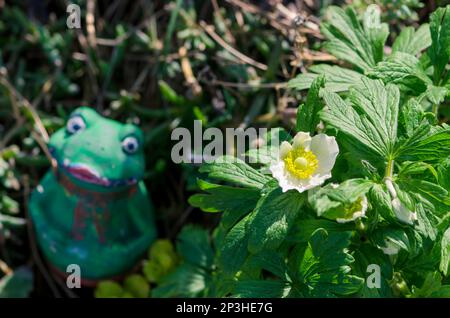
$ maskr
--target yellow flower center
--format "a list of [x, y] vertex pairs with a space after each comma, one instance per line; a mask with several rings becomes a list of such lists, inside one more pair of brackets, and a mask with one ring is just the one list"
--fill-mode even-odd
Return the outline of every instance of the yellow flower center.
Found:
[[316, 170], [318, 166], [318, 161], [316, 157], [313, 152], [307, 151], [302, 147], [300, 148], [292, 149], [288, 153], [283, 160], [284, 160], [286, 168], [292, 175], [300, 179], [308, 179]]
[[357, 212], [361, 212], [363, 209], [363, 197], [360, 197], [354, 202], [344, 207], [345, 214], [344, 217], [345, 219], [349, 219], [353, 217], [353, 215]]

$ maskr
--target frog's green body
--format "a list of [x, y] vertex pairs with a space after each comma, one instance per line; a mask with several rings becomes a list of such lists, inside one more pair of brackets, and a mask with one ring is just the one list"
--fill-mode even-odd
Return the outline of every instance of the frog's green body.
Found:
[[68, 122], [67, 127], [56, 132], [50, 140], [49, 147], [58, 165], [57, 171], [49, 171], [31, 196], [30, 211], [39, 245], [45, 256], [56, 269], [65, 273], [69, 264], [76, 264], [80, 266], [82, 280], [89, 281], [113, 277], [121, 274], [133, 267], [156, 237], [153, 210], [144, 184], [141, 180], [145, 169], [142, 148], [142, 131], [133, 125], [123, 124], [102, 117], [90, 108], [82, 107], [74, 111]]

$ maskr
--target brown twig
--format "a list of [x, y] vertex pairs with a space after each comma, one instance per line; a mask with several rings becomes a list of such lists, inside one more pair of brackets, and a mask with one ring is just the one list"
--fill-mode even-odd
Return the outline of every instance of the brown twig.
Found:
[[[51, 163], [53, 169], [56, 169], [57, 164], [50, 154], [47, 144], [49, 140], [49, 136], [40, 118], [35, 109], [27, 99], [23, 97], [7, 79], [4, 73], [0, 73], [0, 83], [7, 89], [11, 102], [13, 110], [14, 115], [18, 124], [22, 124], [27, 121], [21, 114], [20, 108], [22, 107], [26, 108], [26, 111], [32, 116], [33, 124], [36, 128], [38, 133], [32, 130], [32, 134]], [[4, 141], [3, 139], [2, 145]]]
[[88, 0], [87, 2], [86, 23], [86, 28], [88, 36], [88, 41], [90, 46], [95, 50], [96, 48], [96, 39], [95, 18], [95, 1], [93, 0]]
[[221, 12], [220, 13], [220, 8], [217, 2], [217, 0], [212, 0], [211, 2], [213, 6], [215, 14], [215, 15], [219, 21], [223, 24], [224, 28], [225, 35], [226, 39], [229, 43], [233, 44], [236, 42], [234, 37], [233, 35], [228, 28], [226, 24], [226, 22]]
[[13, 111], [17, 119], [22, 117], [20, 114], [20, 107], [18, 102], [20, 102], [22, 106], [26, 108], [29, 113], [32, 117], [34, 123], [38, 131], [41, 135], [45, 142], [48, 142], [49, 136], [42, 122], [39, 117], [34, 108], [27, 99], [22, 96], [6, 78], [3, 74], [0, 74], [0, 83], [7, 89], [10, 96], [13, 107]]
[[192, 89], [192, 91], [195, 96], [199, 96], [202, 92], [202, 89], [193, 73], [191, 65], [189, 59], [187, 55], [187, 49], [183, 46], [181, 46], [178, 51], [181, 61], [181, 66], [183, 74], [187, 83]]
[[214, 31], [214, 27], [210, 25], [203, 21], [200, 21], [200, 25], [212, 39], [213, 39], [221, 46], [231, 54], [240, 60], [245, 64], [248, 64], [253, 66], [264, 71], [268, 69], [267, 65], [264, 64], [256, 61], [240, 52], [227, 43]]
[[279, 89], [287, 87], [287, 83], [286, 82], [274, 83], [241, 83], [229, 82], [218, 80], [213, 80], [207, 83], [214, 86], [216, 86], [231, 87], [245, 89], [252, 89], [256, 88], [261, 89]]
[[14, 272], [13, 271], [4, 261], [0, 259], [0, 270], [6, 275], [10, 275]]

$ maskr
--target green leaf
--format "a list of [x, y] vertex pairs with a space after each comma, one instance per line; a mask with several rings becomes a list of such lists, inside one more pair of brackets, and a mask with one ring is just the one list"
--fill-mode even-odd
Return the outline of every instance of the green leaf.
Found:
[[324, 219], [304, 219], [297, 222], [289, 235], [288, 240], [290, 241], [302, 243], [307, 242], [311, 236], [317, 228], [322, 228], [326, 230], [330, 234], [351, 231], [355, 228], [354, 224], [348, 223], [344, 224], [336, 223], [336, 222]]
[[439, 8], [430, 15], [430, 28], [432, 43], [428, 50], [428, 54], [434, 67], [434, 82], [438, 85], [444, 70], [450, 59], [450, 5], [448, 5], [444, 8]]
[[94, 294], [96, 298], [119, 298], [123, 296], [124, 292], [122, 286], [118, 283], [114, 281], [107, 280], [105, 281], [101, 281], [97, 286], [95, 290]]
[[446, 213], [450, 210], [450, 197], [448, 191], [439, 185], [435, 183], [426, 180], [411, 178], [406, 178], [398, 180], [398, 184], [403, 188], [401, 189], [410, 192], [420, 196], [419, 200], [422, 202], [427, 201], [434, 206], [434, 214], [439, 215]]
[[349, 98], [351, 103], [345, 102], [341, 97], [334, 93], [325, 91], [323, 96], [328, 109], [321, 113], [321, 118], [330, 125], [336, 128], [346, 136], [354, 144], [366, 148], [368, 152], [385, 158], [389, 158], [393, 152], [397, 134], [397, 120], [398, 114], [399, 92], [398, 88], [394, 85], [390, 85], [384, 86], [380, 80], [373, 80], [363, 77], [361, 84], [351, 89]]
[[162, 96], [166, 101], [175, 105], [184, 105], [188, 103], [188, 101], [183, 97], [179, 95], [164, 81], [159, 79], [158, 83], [160, 91]]
[[354, 258], [348, 253], [347, 249], [351, 233], [338, 233], [328, 234], [326, 230], [322, 229], [317, 229], [311, 237], [300, 264], [298, 276], [300, 283], [304, 286], [301, 290], [305, 297], [334, 297], [354, 294], [360, 289], [364, 279], [350, 274], [351, 269], [349, 265], [354, 262]]
[[420, 125], [422, 121], [423, 117], [423, 111], [421, 106], [415, 98], [410, 98], [406, 104], [401, 108], [401, 117], [403, 126], [405, 130], [407, 136], [410, 137], [414, 134], [414, 132]]
[[293, 88], [298, 90], [309, 89], [312, 83], [318, 76], [323, 75], [325, 76], [325, 88], [332, 92], [339, 92], [348, 91], [349, 87], [359, 83], [361, 78], [364, 74], [338, 66], [333, 66], [326, 64], [318, 64], [312, 66], [307, 70], [311, 73], [302, 73], [288, 82], [288, 87]]
[[[424, 272], [435, 271], [439, 264], [439, 250], [437, 245], [430, 240], [425, 238], [420, 232], [415, 229], [412, 235], [408, 235], [410, 244], [411, 253], [404, 253], [400, 254], [396, 262], [396, 268], [409, 275], [414, 276], [418, 274], [422, 276]], [[401, 258], [402, 254], [404, 256], [402, 262]]]
[[450, 190], [450, 158], [448, 158], [444, 160], [437, 166], [438, 182], [442, 187], [448, 190]]
[[149, 250], [148, 256], [151, 261], [156, 263], [158, 267], [160, 267], [164, 271], [168, 271], [173, 268], [177, 261], [178, 255], [176, 254], [174, 246], [170, 240], [166, 239], [159, 239], [154, 242], [151, 246]]
[[226, 235], [220, 248], [219, 253], [218, 261], [222, 270], [223, 270], [226, 275], [233, 275], [240, 270], [241, 267], [244, 263], [248, 256], [248, 246], [249, 234], [247, 231], [248, 224], [250, 223], [253, 214], [249, 214], [237, 223]]
[[328, 185], [312, 193], [308, 198], [309, 202], [316, 212], [319, 217], [325, 217], [332, 220], [341, 219], [351, 219], [354, 212], [359, 211], [358, 206], [362, 209], [361, 201], [363, 196], [368, 192], [373, 185], [371, 181], [363, 179], [350, 179], [345, 181], [336, 187]]
[[381, 23], [381, 9], [376, 5], [369, 5], [366, 10], [363, 17], [363, 25], [364, 31], [371, 46], [372, 53], [375, 61], [376, 62], [382, 61], [384, 56], [384, 46], [387, 39], [389, 35], [389, 29], [387, 23]]
[[304, 195], [300, 194], [296, 191], [283, 192], [279, 186], [261, 198], [256, 207], [253, 213], [254, 217], [250, 225], [251, 230], [249, 236], [249, 252], [256, 253], [264, 249], [276, 249], [286, 237], [289, 230], [295, 219], [299, 214], [304, 201]]
[[287, 266], [285, 258], [279, 252], [271, 250], [267, 250], [263, 253], [252, 255], [249, 262], [252, 267], [256, 268], [263, 269], [267, 271], [281, 279], [287, 281]]
[[207, 173], [210, 178], [237, 184], [246, 187], [258, 189], [261, 189], [271, 178], [260, 173], [258, 171], [251, 167], [243, 161], [235, 157], [229, 156], [219, 157], [214, 163], [204, 165], [198, 170], [201, 172]]
[[379, 63], [376, 66], [366, 73], [368, 76], [381, 79], [385, 83], [393, 83], [398, 85], [403, 90], [408, 90], [415, 95], [418, 95], [426, 90], [428, 84], [431, 84], [431, 81], [425, 73], [425, 72], [421, 67], [419, 60], [414, 56], [410, 54], [401, 52], [397, 52], [389, 56], [386, 60]]
[[326, 22], [321, 25], [322, 31], [329, 41], [326, 43], [325, 48], [336, 57], [352, 64], [364, 72], [377, 64], [376, 63], [383, 59], [383, 47], [388, 35], [388, 26], [384, 23], [380, 23], [380, 15], [379, 8], [375, 6], [369, 6], [364, 14], [363, 25], [359, 22], [355, 11], [350, 6], [345, 10], [335, 6], [331, 6], [327, 9], [326, 16]]
[[133, 274], [129, 276], [124, 280], [124, 289], [133, 295], [134, 297], [139, 298], [145, 298], [149, 297], [150, 293], [150, 286], [146, 279], [142, 276], [137, 274]]
[[433, 208], [422, 203], [416, 203], [416, 207], [415, 205], [418, 221], [418, 225], [414, 228], [425, 237], [427, 237], [434, 241], [437, 236], [437, 227], [438, 221], [435, 216], [433, 212], [435, 212]]
[[288, 295], [291, 288], [289, 284], [283, 281], [277, 280], [244, 280], [244, 281], [238, 281], [235, 292], [237, 294], [234, 296], [241, 298], [280, 298], [285, 297]]
[[181, 297], [179, 298], [188, 297], [203, 297], [205, 291], [211, 282], [212, 279], [209, 273], [200, 267], [188, 263], [184, 263], [177, 268], [174, 272], [162, 279], [162, 280], [156, 288], [152, 290], [152, 297], [158, 298]]
[[209, 194], [196, 194], [190, 197], [188, 201], [192, 206], [200, 208], [206, 212], [219, 212], [228, 211], [226, 212], [239, 211], [237, 213], [242, 210], [248, 212], [248, 209], [252, 209], [256, 204], [260, 196], [259, 190], [244, 188], [240, 188], [213, 184], [202, 180], [198, 180], [198, 186]]
[[442, 276], [437, 272], [431, 272], [426, 275], [424, 282], [421, 287], [417, 289], [414, 285], [410, 297], [419, 298], [423, 298], [427, 297], [434, 298], [450, 298], [450, 285], [442, 285]]
[[324, 76], [320, 76], [314, 80], [308, 93], [306, 103], [298, 107], [297, 114], [297, 120], [296, 125], [297, 131], [301, 131], [308, 132], [313, 135], [320, 120], [318, 114], [318, 113], [323, 107], [323, 103], [319, 96], [320, 90], [324, 86], [325, 82]]
[[354, 253], [355, 262], [353, 267], [355, 270], [355, 274], [361, 277], [366, 277], [366, 281], [372, 280], [371, 274], [375, 274], [369, 265], [378, 265], [380, 268], [380, 285], [378, 289], [375, 285], [370, 288], [368, 283], [363, 284], [361, 290], [358, 292], [357, 297], [374, 298], [383, 298], [392, 297], [392, 291], [389, 283], [392, 279], [393, 271], [393, 267], [388, 255], [385, 254], [380, 250], [368, 244], [362, 244]]
[[376, 246], [380, 248], [393, 248], [397, 250], [402, 249], [406, 251], [410, 251], [410, 244], [409, 239], [407, 235], [403, 229], [396, 228], [390, 227], [377, 228], [372, 234], [371, 238]]
[[402, 163], [400, 168], [398, 172], [398, 179], [402, 179], [413, 176], [424, 176], [429, 172], [435, 178], [432, 180], [438, 180], [438, 173], [434, 167], [430, 164], [423, 162], [413, 162], [407, 161]]
[[441, 242], [441, 259], [439, 269], [443, 272], [446, 277], [448, 273], [450, 265], [450, 228], [448, 228], [444, 233]]
[[28, 297], [33, 288], [33, 275], [31, 271], [28, 267], [19, 267], [11, 274], [7, 275], [0, 279], [0, 298], [24, 298]]
[[426, 121], [422, 121], [420, 125], [413, 132], [410, 137], [399, 142], [396, 152], [395, 157], [403, 161], [426, 161], [426, 162], [438, 160], [448, 157], [450, 154], [450, 126], [444, 124], [441, 126], [432, 126]]
[[385, 186], [379, 184], [375, 184], [369, 192], [369, 200], [374, 210], [390, 223], [397, 223], [397, 219], [393, 210], [391, 202], [391, 196], [387, 192], [387, 190]]
[[449, 92], [449, 90], [445, 87], [430, 85], [428, 85], [425, 95], [433, 105], [439, 105], [444, 102], [446, 97]]
[[177, 240], [177, 250], [186, 262], [198, 266], [205, 268], [211, 268], [213, 264], [214, 255], [209, 238], [209, 234], [208, 231], [197, 226], [191, 225], [186, 225], [178, 235]]
[[415, 31], [413, 27], [404, 27], [399, 35], [395, 40], [392, 46], [392, 53], [401, 52], [408, 53], [415, 56], [423, 50], [431, 45], [431, 38], [430, 29], [428, 24], [423, 24]]
[[206, 212], [224, 212], [222, 219], [222, 225], [228, 228], [232, 226], [247, 213], [254, 209], [260, 197], [260, 191], [252, 188], [240, 188], [218, 185], [199, 180], [198, 183], [200, 188], [209, 194], [195, 194], [189, 198], [188, 202], [193, 206], [201, 209]]

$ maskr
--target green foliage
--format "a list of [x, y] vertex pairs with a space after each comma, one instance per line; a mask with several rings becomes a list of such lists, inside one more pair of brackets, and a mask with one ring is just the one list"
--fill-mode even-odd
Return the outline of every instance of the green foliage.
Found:
[[269, 254], [270, 258], [261, 258], [257, 261], [259, 266], [277, 276], [279, 280], [244, 280], [237, 282], [236, 293], [238, 297], [254, 297], [258, 298], [273, 297], [333, 297], [352, 294], [359, 290], [363, 282], [361, 278], [348, 274], [352, 270], [348, 265], [354, 262], [354, 258], [347, 252], [350, 232], [337, 233], [329, 235], [326, 230], [319, 228], [312, 235], [303, 251], [296, 256], [297, 260], [293, 265], [294, 269], [289, 269], [285, 261], [276, 254]]
[[450, 59], [450, 4], [446, 8], [438, 8], [430, 17], [430, 27], [432, 42], [430, 47], [428, 50], [428, 55], [434, 67], [434, 83], [439, 84], [443, 78], [443, 72]]
[[320, 120], [318, 116], [318, 112], [323, 108], [323, 104], [319, 97], [320, 89], [325, 85], [325, 78], [322, 76], [314, 80], [308, 93], [308, 96], [305, 105], [300, 105], [297, 114], [297, 131], [303, 131], [313, 133], [318, 125]]
[[385, 87], [381, 81], [371, 80], [366, 78], [362, 78], [362, 83], [350, 90], [349, 102], [345, 101], [335, 93], [327, 92], [324, 93], [324, 100], [329, 109], [322, 114], [321, 118], [327, 123], [336, 128], [345, 135], [349, 142], [355, 145], [355, 153], [359, 147], [366, 151], [386, 159], [392, 157], [396, 141], [398, 112], [399, 106], [399, 91], [397, 87], [393, 85], [389, 85]]
[[[429, 45], [427, 24], [417, 30], [407, 29], [397, 38], [391, 55], [384, 57], [382, 48], [387, 38], [387, 26], [379, 22], [378, 10], [371, 6], [360, 21], [351, 9], [330, 8], [332, 19], [323, 25], [324, 33], [330, 41], [327, 47], [335, 56], [354, 64], [355, 70], [350, 71], [342, 68], [345, 80], [338, 80], [339, 66], [319, 66], [325, 75], [308, 77], [312, 82], [305, 104], [298, 107], [296, 129], [314, 134], [318, 131], [337, 136], [341, 158], [333, 169], [333, 181], [300, 194], [294, 190], [282, 192], [276, 179], [272, 179], [267, 168], [276, 157], [252, 167], [241, 161], [223, 163], [222, 158], [202, 169], [209, 178], [229, 184], [219, 186], [200, 181], [200, 188], [209, 194], [194, 194], [189, 201], [207, 212], [225, 211], [217, 230], [216, 277], [223, 278], [219, 296], [254, 297], [338, 297], [347, 296], [370, 297], [444, 297], [449, 291], [444, 278], [448, 273], [449, 260], [448, 213], [450, 200], [448, 179], [450, 150], [448, 125], [439, 123], [435, 114], [424, 111], [424, 98], [445, 104], [446, 94], [439, 91], [424, 61], [416, 56]], [[375, 288], [369, 284], [371, 269], [378, 271]], [[290, 86], [304, 85], [307, 81], [301, 76], [291, 81]]]
[[111, 281], [107, 280], [109, 281], [104, 281], [100, 282], [97, 286], [94, 294], [96, 298], [119, 298], [123, 296], [125, 292], [120, 284], [114, 281]]
[[431, 108], [436, 115], [448, 92], [448, 72], [446, 68], [450, 60], [449, 49], [450, 7], [439, 8], [431, 15], [429, 24], [423, 24], [416, 30], [411, 27], [405, 27], [393, 41], [390, 54], [385, 56], [384, 49], [389, 33], [388, 26], [380, 22], [380, 12], [376, 5], [370, 5], [359, 18], [352, 8], [343, 9], [331, 6], [327, 10], [326, 18], [322, 25], [322, 30], [328, 41], [323, 47], [338, 59], [347, 62], [349, 69], [339, 66], [334, 66], [323, 64], [314, 65], [308, 69], [310, 73], [300, 74], [289, 82], [289, 87], [301, 90], [309, 88], [312, 84], [312, 80], [320, 74], [324, 75], [327, 81], [326, 88], [333, 92], [347, 92], [350, 87], [359, 83], [362, 75], [380, 79], [385, 83], [392, 83], [397, 84], [403, 95], [418, 96], [423, 108]]
[[369, 6], [364, 14], [362, 23], [359, 22], [356, 12], [350, 7], [345, 10], [335, 6], [330, 6], [327, 11], [327, 22], [322, 24], [322, 31], [329, 40], [325, 46], [328, 51], [339, 59], [346, 61], [352, 64], [360, 70], [365, 71], [374, 66], [383, 59], [383, 52], [384, 44], [388, 36], [388, 26], [380, 21], [380, 12], [378, 6]]
[[382, 11], [382, 18], [384, 21], [386, 20], [392, 23], [397, 23], [401, 20], [412, 21], [420, 19], [417, 13], [417, 9], [421, 8], [425, 5], [419, 0], [376, 0], [372, 1], [362, 0], [355, 0], [351, 3], [358, 9], [363, 10], [371, 3], [375, 3], [381, 7]]
[[171, 273], [163, 277], [157, 287], [152, 292], [152, 297], [197, 297], [206, 296], [213, 287], [213, 282], [212, 278], [213, 272], [213, 262], [214, 254], [209, 237], [208, 232], [196, 226], [186, 226], [179, 234], [177, 240], [177, 251], [180, 255], [182, 260], [179, 266]]
[[348, 246], [349, 242], [350, 233], [341, 233], [330, 235], [323, 229], [317, 229], [313, 234], [303, 255], [298, 274], [299, 280], [306, 285], [305, 291], [301, 291], [301, 295], [308, 297], [331, 297], [339, 295], [349, 295], [357, 292], [363, 283], [363, 279], [353, 275], [348, 275], [352, 268], [348, 265], [354, 262], [354, 258], [345, 250]]
[[251, 253], [257, 253], [265, 249], [271, 250], [278, 248], [286, 237], [289, 230], [294, 221], [298, 216], [304, 201], [304, 197], [294, 191], [290, 191], [283, 193], [280, 188], [276, 188], [267, 193], [262, 195], [251, 215], [251, 220], [247, 226], [252, 229], [249, 236], [248, 248]]
[[121, 283], [109, 280], [101, 281], [96, 288], [94, 294], [95, 298], [145, 298], [153, 296], [153, 291], [151, 286], [160, 283], [164, 277], [168, 275], [174, 271], [179, 262], [180, 257], [176, 251], [171, 241], [165, 239], [161, 239], [153, 243], [148, 252], [148, 259], [143, 262], [142, 270], [142, 274], [132, 274], [127, 276]]
[[423, 24], [416, 30], [412, 27], [405, 27], [400, 33], [393, 43], [392, 48], [392, 53], [401, 52], [410, 54], [415, 56], [431, 45], [431, 39], [429, 25], [427, 24]]

